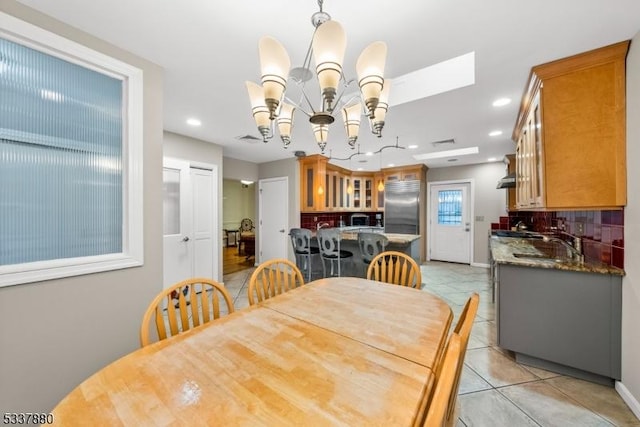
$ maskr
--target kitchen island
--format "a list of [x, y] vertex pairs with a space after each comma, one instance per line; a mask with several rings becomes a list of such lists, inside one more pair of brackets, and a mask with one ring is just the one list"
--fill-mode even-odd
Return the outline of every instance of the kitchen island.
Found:
[[[378, 233], [386, 236], [389, 242], [385, 250], [402, 252], [408, 254], [420, 265], [420, 248], [421, 236], [412, 234], [389, 233], [385, 233], [383, 228], [379, 227], [341, 227], [341, 244], [340, 249], [349, 251], [353, 253], [353, 257], [344, 261], [345, 268], [341, 275], [366, 278], [367, 265], [363, 262], [358, 240], [358, 232], [369, 232]], [[313, 263], [314, 278], [322, 275], [322, 265], [318, 255], [317, 262], [314, 258]], [[314, 234], [311, 245], [317, 247], [318, 244]]]
[[495, 271], [497, 340], [500, 347], [514, 351], [518, 362], [556, 372], [610, 385], [621, 377], [621, 290], [623, 270], [603, 264], [577, 261], [569, 257], [562, 245], [556, 242], [557, 247], [540, 239], [529, 239], [491, 236], [490, 245]]

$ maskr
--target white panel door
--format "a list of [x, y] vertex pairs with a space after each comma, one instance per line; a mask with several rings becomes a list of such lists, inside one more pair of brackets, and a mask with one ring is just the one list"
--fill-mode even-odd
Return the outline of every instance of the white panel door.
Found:
[[163, 242], [164, 248], [163, 265], [164, 287], [166, 288], [173, 284], [190, 277], [192, 269], [192, 246], [190, 241], [192, 221], [190, 220], [192, 203], [189, 162], [165, 158], [163, 168]]
[[188, 162], [175, 159], [165, 158], [163, 170], [163, 203], [164, 245], [163, 282], [165, 288], [182, 280], [193, 277], [205, 277], [218, 280], [218, 240], [216, 201], [217, 197], [217, 170], [214, 166], [210, 169], [192, 168]]
[[471, 251], [471, 228], [469, 202], [470, 184], [466, 183], [431, 185], [430, 204], [431, 208], [430, 217], [430, 259], [469, 264]]
[[214, 255], [217, 253], [216, 248], [216, 244], [219, 240], [218, 235], [216, 203], [214, 197], [216, 193], [215, 188], [217, 177], [214, 171], [201, 169], [191, 168], [191, 181], [193, 201], [193, 218], [192, 231], [194, 250], [194, 256], [193, 277], [218, 278], [218, 266], [217, 259]]
[[289, 220], [288, 216], [289, 202], [288, 177], [265, 179], [259, 181], [259, 261], [262, 262], [270, 259], [279, 258], [288, 258], [288, 254], [287, 245], [289, 240], [288, 233], [288, 228]]

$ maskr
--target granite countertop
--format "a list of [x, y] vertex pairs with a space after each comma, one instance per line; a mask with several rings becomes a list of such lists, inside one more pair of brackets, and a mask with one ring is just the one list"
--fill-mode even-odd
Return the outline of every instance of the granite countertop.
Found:
[[[393, 233], [387, 233], [381, 232], [381, 234], [387, 237], [390, 243], [403, 244], [408, 244], [420, 238], [420, 235], [407, 234]], [[357, 240], [358, 236], [358, 232], [342, 232], [341, 236], [343, 240]]]
[[[341, 238], [344, 240], [350, 240], [357, 241], [359, 231], [369, 231], [381, 234], [387, 237], [390, 243], [401, 244], [408, 244], [420, 238], [421, 235], [393, 233], [383, 233], [384, 228], [372, 227], [343, 227], [341, 233]], [[312, 236], [315, 237], [317, 233], [316, 231], [312, 231]]]
[[[512, 237], [500, 237], [493, 235], [490, 238], [490, 247], [492, 259], [497, 263], [531, 267], [556, 269], [568, 271], [584, 272], [604, 274], [625, 275], [624, 270], [606, 264], [589, 262], [580, 263], [569, 259], [565, 257], [549, 257], [533, 245], [540, 244], [532, 239], [527, 239]], [[520, 257], [515, 256], [514, 254], [525, 255]]]

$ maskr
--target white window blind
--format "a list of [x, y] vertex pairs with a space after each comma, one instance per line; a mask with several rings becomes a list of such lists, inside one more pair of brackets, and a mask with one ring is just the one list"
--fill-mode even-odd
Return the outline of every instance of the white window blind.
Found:
[[3, 68], [0, 77], [0, 191], [0, 234], [2, 242], [0, 248], [0, 265], [115, 253], [122, 252], [122, 81], [0, 38], [0, 60]]
[[141, 155], [142, 151], [141, 110], [142, 78], [140, 70], [4, 14], [0, 13], [0, 286], [134, 266], [142, 264], [142, 194]]

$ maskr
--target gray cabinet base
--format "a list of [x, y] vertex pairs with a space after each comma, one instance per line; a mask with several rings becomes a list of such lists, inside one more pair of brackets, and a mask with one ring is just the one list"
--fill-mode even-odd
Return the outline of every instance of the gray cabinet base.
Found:
[[519, 353], [515, 353], [516, 361], [521, 364], [538, 368], [552, 372], [577, 378], [611, 387], [613, 387], [615, 382], [611, 377], [604, 376], [567, 366]]
[[619, 380], [621, 376], [621, 276], [499, 264], [498, 271], [497, 329], [499, 346], [523, 355], [605, 377]]

